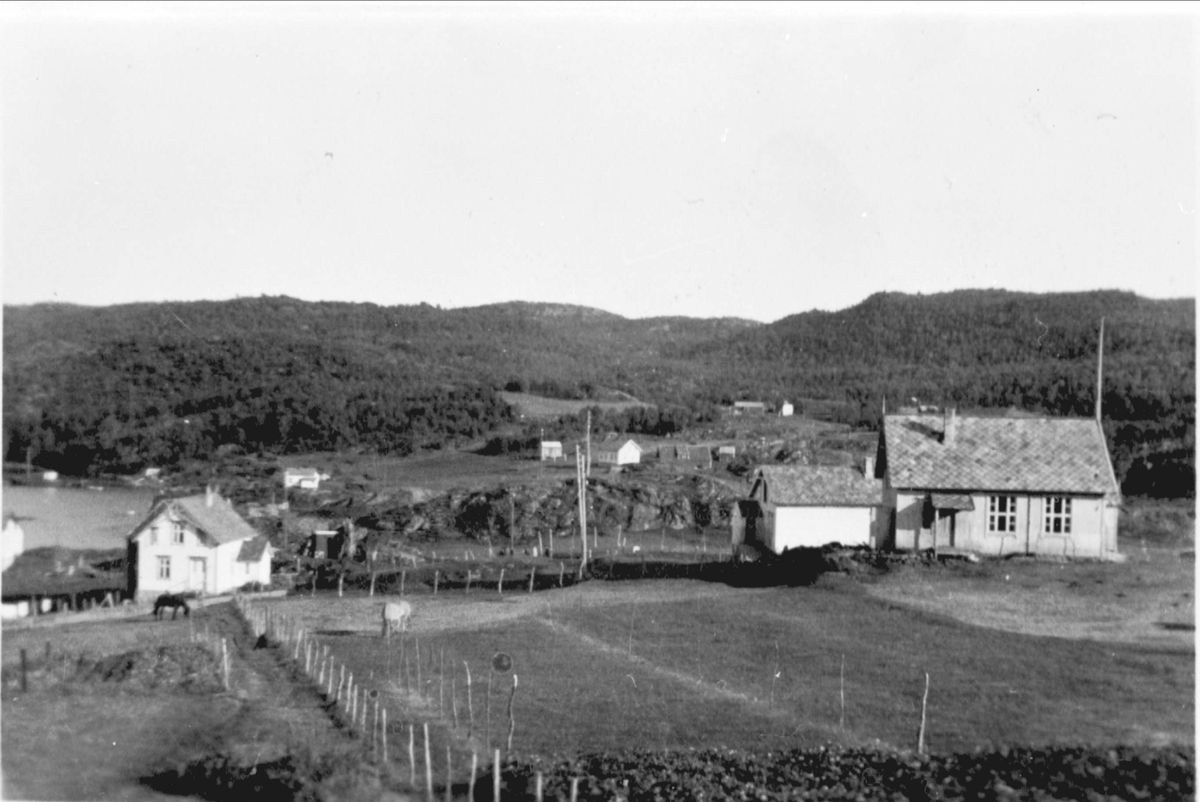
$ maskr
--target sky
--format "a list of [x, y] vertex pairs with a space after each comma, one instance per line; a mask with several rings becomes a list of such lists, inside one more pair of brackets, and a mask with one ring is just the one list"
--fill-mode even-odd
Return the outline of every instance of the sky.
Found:
[[1195, 5], [992, 5], [408, 3], [380, 4], [9, 3], [0, 8], [0, 251], [5, 305], [53, 301], [92, 305], [284, 295], [302, 299], [461, 307], [513, 300], [582, 304], [629, 316], [741, 317], [767, 322], [811, 309], [842, 310], [879, 291], [933, 294], [967, 287], [1038, 292], [1120, 289], [1155, 298], [1195, 296], [1197, 256], [1197, 17]]

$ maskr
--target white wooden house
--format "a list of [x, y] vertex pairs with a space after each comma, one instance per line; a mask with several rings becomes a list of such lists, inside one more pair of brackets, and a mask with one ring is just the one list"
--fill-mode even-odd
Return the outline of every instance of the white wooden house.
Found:
[[0, 556], [2, 556], [2, 570], [7, 570], [25, 549], [25, 533], [15, 515], [7, 512], [4, 516], [3, 528], [0, 534]]
[[147, 516], [128, 536], [129, 597], [139, 600], [152, 599], [163, 593], [193, 592], [204, 595], [227, 593], [253, 582], [270, 584], [272, 546], [234, 510], [231, 502], [209, 488], [204, 495], [156, 500]]
[[788, 401], [784, 401], [781, 405], [779, 411], [779, 415], [785, 417], [794, 415], [794, 405]]
[[634, 440], [630, 439], [623, 442], [615, 442], [601, 444], [593, 449], [594, 458], [597, 463], [618, 466], [640, 463], [643, 450]]
[[1121, 497], [1100, 423], [1096, 419], [985, 417], [959, 416], [952, 410], [937, 414], [887, 415], [879, 443], [886, 501], [896, 516], [890, 546], [899, 549], [947, 548], [994, 555], [1017, 553], [1103, 558], [1118, 554], [1117, 529]]
[[320, 472], [312, 468], [286, 468], [284, 475], [284, 488], [298, 487], [304, 490], [318, 490], [322, 477]]
[[763, 466], [754, 471], [749, 497], [735, 504], [731, 512], [732, 538], [735, 546], [745, 542], [755, 543], [778, 555], [792, 548], [816, 548], [835, 543], [847, 546], [876, 546], [887, 537], [889, 518], [884, 503], [882, 482], [875, 478], [873, 460], [868, 460], [865, 468], [814, 466]]
[[562, 442], [558, 441], [547, 441], [543, 440], [540, 444], [540, 459], [543, 461], [555, 461], [565, 459]]

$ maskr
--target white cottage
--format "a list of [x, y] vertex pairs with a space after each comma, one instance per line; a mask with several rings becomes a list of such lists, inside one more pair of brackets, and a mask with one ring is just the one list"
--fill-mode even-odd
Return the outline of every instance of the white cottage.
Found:
[[25, 533], [15, 515], [7, 512], [4, 516], [3, 529], [0, 535], [0, 556], [2, 563], [0, 570], [7, 570], [15, 561], [16, 557], [23, 553], [25, 546]]
[[540, 442], [540, 459], [543, 461], [555, 461], [565, 459], [562, 442], [558, 441], [546, 441], [544, 440]]
[[865, 468], [817, 466], [763, 466], [755, 471], [749, 498], [736, 503], [731, 513], [733, 543], [754, 542], [777, 554], [793, 548], [816, 548], [835, 543], [847, 546], [876, 546], [886, 537], [889, 519], [883, 503], [882, 482], [874, 477], [873, 460], [868, 460]]
[[318, 490], [322, 476], [318, 470], [311, 468], [286, 468], [284, 474], [284, 488], [298, 487], [304, 490]]
[[163, 593], [192, 592], [209, 595], [230, 592], [252, 582], [270, 584], [272, 547], [234, 509], [230, 501], [223, 498], [210, 488], [204, 495], [156, 500], [147, 517], [128, 535], [129, 596], [138, 600], [152, 599]]
[[1117, 524], [1121, 497], [1100, 423], [1096, 419], [983, 417], [959, 416], [953, 410], [940, 414], [887, 415], [879, 444], [885, 496], [895, 515], [892, 546], [901, 549], [951, 548], [993, 555], [1016, 553], [1103, 558], [1117, 554]]
[[594, 449], [594, 458], [597, 463], [618, 466], [640, 463], [643, 450], [634, 440], [630, 439], [620, 443], [616, 442], [602, 444]]

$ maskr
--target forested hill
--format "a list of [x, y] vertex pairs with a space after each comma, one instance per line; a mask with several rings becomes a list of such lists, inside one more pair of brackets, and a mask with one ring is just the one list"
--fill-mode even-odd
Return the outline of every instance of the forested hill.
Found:
[[341, 447], [397, 451], [474, 438], [511, 419], [494, 391], [504, 387], [563, 397], [604, 399], [617, 391], [703, 416], [712, 404], [737, 399], [790, 400], [805, 408], [833, 409], [838, 419], [861, 426], [877, 425], [881, 402], [955, 404], [960, 408], [1011, 407], [1052, 414], [1090, 415], [1094, 405], [1097, 327], [1105, 317], [1105, 423], [1116, 466], [1128, 492], [1170, 494], [1192, 489], [1194, 472], [1195, 304], [1193, 299], [1156, 301], [1118, 292], [1035, 295], [996, 291], [964, 291], [928, 296], [878, 294], [845, 311], [802, 313], [767, 325], [736, 319], [661, 318], [632, 320], [585, 306], [516, 302], [447, 311], [426, 305], [389, 307], [268, 297], [217, 302], [142, 304], [96, 308], [61, 305], [4, 307], [4, 458], [23, 459], [28, 448], [37, 464], [69, 471], [124, 470], [209, 454], [224, 445], [279, 452]]
[[1117, 472], [1129, 494], [1177, 495], [1194, 492], [1195, 346], [1195, 299], [1152, 300], [1119, 291], [1037, 295], [997, 291], [957, 291], [934, 295], [875, 294], [853, 308], [834, 313], [813, 312], [792, 316], [723, 341], [697, 344], [678, 356], [697, 364], [704, 375], [721, 376], [723, 393], [736, 386], [742, 397], [844, 399], [844, 420], [877, 427], [884, 398], [892, 409], [916, 399], [925, 404], [956, 405], [961, 409], [1012, 408], [1052, 415], [1091, 415], [1094, 411], [1100, 320], [1105, 324], [1103, 418]]

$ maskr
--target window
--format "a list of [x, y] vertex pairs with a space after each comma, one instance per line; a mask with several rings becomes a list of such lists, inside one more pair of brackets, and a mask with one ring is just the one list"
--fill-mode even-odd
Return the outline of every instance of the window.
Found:
[[1071, 499], [1066, 497], [1048, 497], [1045, 501], [1045, 508], [1044, 533], [1067, 534], [1071, 533]]
[[176, 544], [184, 544], [184, 526], [180, 523], [173, 523], [173, 542]]
[[1011, 496], [990, 496], [989, 500], [988, 531], [1004, 533], [1016, 531], [1016, 498]]
[[158, 559], [158, 579], [170, 579], [170, 557], [160, 556]]

